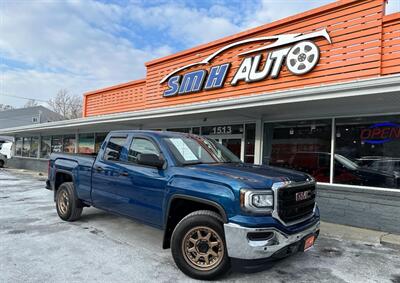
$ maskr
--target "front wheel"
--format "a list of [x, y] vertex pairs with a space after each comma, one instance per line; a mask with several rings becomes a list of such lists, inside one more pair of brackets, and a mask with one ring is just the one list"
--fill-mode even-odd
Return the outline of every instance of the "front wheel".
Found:
[[57, 212], [59, 216], [62, 220], [69, 221], [74, 221], [80, 218], [81, 214], [82, 214], [83, 206], [81, 202], [77, 197], [75, 193], [74, 186], [72, 182], [66, 182], [61, 184], [56, 193], [56, 206]]
[[223, 275], [230, 269], [230, 261], [227, 252], [221, 217], [214, 212], [203, 210], [191, 213], [182, 219], [178, 224], [174, 230], [171, 241], [171, 249], [174, 260], [179, 269], [187, 275], [193, 278], [205, 280], [209, 280]]

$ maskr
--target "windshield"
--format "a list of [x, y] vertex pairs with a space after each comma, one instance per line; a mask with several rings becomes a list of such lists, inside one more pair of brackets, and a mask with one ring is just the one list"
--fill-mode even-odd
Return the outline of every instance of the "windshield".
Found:
[[346, 168], [350, 170], [355, 170], [359, 168], [359, 166], [354, 162], [343, 156], [339, 154], [335, 154], [335, 159]]
[[181, 164], [185, 165], [207, 163], [238, 163], [242, 161], [237, 157], [230, 151], [225, 147], [219, 143], [212, 139], [209, 139], [197, 136], [179, 136], [173, 137], [164, 138], [170, 150], [174, 156]]

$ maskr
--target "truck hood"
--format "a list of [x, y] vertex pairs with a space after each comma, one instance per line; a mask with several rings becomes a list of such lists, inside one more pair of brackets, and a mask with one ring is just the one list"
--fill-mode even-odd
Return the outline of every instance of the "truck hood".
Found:
[[215, 175], [224, 178], [229, 178], [242, 183], [250, 188], [261, 189], [272, 188], [273, 183], [285, 181], [302, 182], [306, 181], [310, 176], [302, 172], [264, 165], [259, 165], [240, 163], [216, 163], [214, 164], [201, 164], [188, 166], [188, 168], [196, 170], [197, 173], [201, 174], [202, 172], [208, 175]]

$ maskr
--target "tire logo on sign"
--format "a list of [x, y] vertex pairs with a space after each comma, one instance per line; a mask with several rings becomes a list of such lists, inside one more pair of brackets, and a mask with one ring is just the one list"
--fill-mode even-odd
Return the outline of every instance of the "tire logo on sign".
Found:
[[[160, 84], [167, 82], [168, 89], [162, 94], [166, 97], [220, 88], [223, 87], [228, 73], [231, 66], [230, 62], [219, 65], [212, 66], [209, 70], [200, 69], [181, 75], [177, 75], [184, 70], [193, 67], [210, 64], [213, 59], [227, 50], [244, 44], [260, 42], [273, 42], [255, 49], [249, 50], [238, 55], [239, 57], [257, 53], [259, 54], [247, 57], [242, 60], [229, 85], [235, 86], [241, 81], [248, 83], [259, 81], [267, 78], [276, 79], [279, 75], [283, 64], [285, 64], [290, 72], [295, 75], [303, 75], [311, 71], [318, 63], [320, 56], [320, 51], [318, 47], [311, 39], [322, 37], [331, 43], [330, 37], [326, 29], [306, 34], [286, 34], [256, 38], [251, 38], [230, 44], [218, 50], [200, 62], [188, 64], [173, 71], [164, 77], [160, 82]], [[260, 63], [265, 59], [265, 64]]]
[[296, 75], [300, 75], [305, 74], [312, 70], [317, 64], [319, 60], [319, 56], [320, 54], [319, 49], [313, 42], [307, 41], [302, 42], [298, 43], [291, 48], [287, 56], [286, 61], [286, 66], [290, 72]]

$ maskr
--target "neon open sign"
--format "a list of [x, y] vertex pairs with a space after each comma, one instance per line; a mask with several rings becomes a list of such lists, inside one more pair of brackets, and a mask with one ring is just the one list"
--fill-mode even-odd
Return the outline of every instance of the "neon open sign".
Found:
[[389, 122], [386, 122], [382, 123], [378, 123], [371, 126], [365, 129], [362, 129], [360, 135], [361, 141], [371, 144], [382, 144], [396, 139], [400, 139], [400, 124], [393, 123]]

